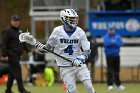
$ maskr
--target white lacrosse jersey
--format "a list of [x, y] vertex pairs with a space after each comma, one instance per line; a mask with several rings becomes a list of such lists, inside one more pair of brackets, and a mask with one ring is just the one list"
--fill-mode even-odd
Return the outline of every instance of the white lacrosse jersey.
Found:
[[[58, 54], [71, 60], [74, 58], [76, 58], [78, 56], [82, 55], [82, 51], [89, 50], [90, 50], [90, 43], [87, 39], [85, 32], [79, 27], [75, 27], [77, 28], [73, 31], [71, 32], [66, 31], [66, 30], [62, 24], [61, 26], [59, 26], [55, 28], [54, 29], [47, 42], [47, 44], [48, 44], [54, 47], [54, 52]], [[56, 57], [56, 61], [58, 66], [71, 66], [71, 62], [69, 62], [57, 56]]]

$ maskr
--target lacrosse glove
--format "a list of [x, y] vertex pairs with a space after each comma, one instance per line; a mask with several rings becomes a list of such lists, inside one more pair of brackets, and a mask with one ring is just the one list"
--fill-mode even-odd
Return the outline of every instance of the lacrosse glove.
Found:
[[35, 45], [35, 47], [39, 49], [40, 50], [44, 50], [45, 45], [41, 43], [38, 41], [37, 41]]
[[82, 55], [80, 56], [79, 56], [73, 59], [72, 62], [72, 66], [82, 66], [80, 65], [85, 63], [85, 57], [86, 56]]

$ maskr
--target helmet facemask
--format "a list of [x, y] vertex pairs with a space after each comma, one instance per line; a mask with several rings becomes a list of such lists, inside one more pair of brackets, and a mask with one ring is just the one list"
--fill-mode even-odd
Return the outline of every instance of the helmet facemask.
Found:
[[70, 24], [74, 27], [77, 26], [79, 18], [77, 17], [70, 17], [66, 16], [65, 18], [66, 22]]

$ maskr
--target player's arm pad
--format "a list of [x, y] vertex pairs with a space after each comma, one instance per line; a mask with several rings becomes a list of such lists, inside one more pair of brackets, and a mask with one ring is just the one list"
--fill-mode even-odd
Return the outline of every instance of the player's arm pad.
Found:
[[92, 50], [86, 50], [84, 51], [83, 52], [84, 57], [85, 55], [85, 59], [88, 59], [90, 57], [91, 51]]

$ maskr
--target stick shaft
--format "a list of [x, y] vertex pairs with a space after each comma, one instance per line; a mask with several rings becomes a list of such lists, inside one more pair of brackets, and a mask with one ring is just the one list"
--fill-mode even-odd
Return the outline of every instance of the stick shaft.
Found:
[[66, 58], [65, 57], [58, 54], [52, 51], [51, 51], [44, 47], [43, 50], [44, 48], [45, 52], [49, 52], [59, 57], [63, 58], [63, 59], [68, 61], [71, 62], [72, 62], [72, 61]]

